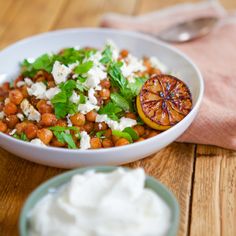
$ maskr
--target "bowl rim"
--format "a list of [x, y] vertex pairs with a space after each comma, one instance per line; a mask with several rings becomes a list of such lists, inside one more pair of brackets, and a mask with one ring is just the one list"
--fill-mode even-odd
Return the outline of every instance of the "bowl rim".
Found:
[[[21, 210], [18, 222], [18, 229], [21, 236], [28, 236], [27, 229], [27, 215], [30, 209], [46, 194], [52, 185], [56, 183], [57, 187], [58, 187], [65, 183], [68, 183], [72, 177], [76, 174], [82, 174], [88, 171], [95, 170], [95, 172], [101, 172], [106, 173], [111, 172], [119, 168], [127, 170], [132, 170], [132, 168], [125, 167], [107, 166], [96, 166], [94, 167], [89, 167], [79, 168], [62, 173], [51, 178], [42, 183], [28, 195]], [[155, 178], [145, 173], [145, 185], [148, 183], [154, 185], [158, 188], [162, 195], [166, 195], [170, 202], [171, 200], [172, 207], [167, 201], [164, 197], [159, 195], [152, 187], [145, 187], [153, 190], [168, 206], [171, 210], [172, 216], [172, 220], [171, 225], [168, 231], [168, 236], [175, 236], [178, 229], [179, 229], [180, 217], [180, 207], [178, 202], [175, 196], [171, 190], [165, 185]], [[38, 197], [38, 195], [43, 195], [34, 203], [34, 199]]]
[[[178, 123], [169, 129], [162, 132], [156, 136], [143, 140], [142, 143], [150, 144], [154, 139], [161, 139], [166, 136], [171, 132], [178, 129], [178, 127], [182, 125], [182, 123], [196, 112], [199, 108], [202, 101], [203, 96], [204, 92], [204, 82], [202, 74], [199, 69], [193, 61], [184, 53], [180, 50], [167, 43], [161, 41], [149, 35], [139, 32], [118, 29], [110, 28], [97, 28], [89, 27], [87, 28], [67, 28], [58, 30], [50, 31], [38, 34], [28, 37], [22, 39], [11, 44], [2, 50], [0, 51], [0, 55], [6, 51], [14, 48], [31, 41], [46, 37], [55, 35], [59, 35], [67, 33], [81, 33], [85, 32], [90, 33], [103, 32], [120, 34], [126, 36], [136, 37], [150, 42], [159, 44], [159, 45], [168, 49], [174, 52], [182, 57], [192, 66], [195, 71], [197, 75], [197, 80], [199, 84], [199, 93], [196, 99], [196, 103], [186, 117]], [[140, 142], [132, 143], [128, 145], [108, 148], [90, 149], [83, 150], [79, 149], [72, 149], [55, 147], [47, 146], [40, 146], [32, 144], [32, 143], [19, 140], [4, 133], [0, 132], [0, 138], [3, 138], [19, 144], [22, 144], [28, 146], [38, 149], [38, 150], [43, 149], [50, 151], [59, 151], [64, 153], [83, 154], [88, 153], [93, 154], [98, 153], [102, 154], [104, 153], [108, 153], [112, 150], [128, 150], [131, 146], [134, 148], [140, 145]]]

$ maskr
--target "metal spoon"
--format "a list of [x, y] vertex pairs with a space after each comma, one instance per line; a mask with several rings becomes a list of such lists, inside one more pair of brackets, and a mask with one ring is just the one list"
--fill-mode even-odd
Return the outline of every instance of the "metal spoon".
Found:
[[219, 20], [219, 18], [215, 17], [200, 17], [202, 18], [198, 18], [185, 22], [179, 23], [164, 30], [159, 33], [156, 37], [160, 39], [161, 40], [173, 43], [181, 43], [193, 40], [204, 36], [211, 32]]

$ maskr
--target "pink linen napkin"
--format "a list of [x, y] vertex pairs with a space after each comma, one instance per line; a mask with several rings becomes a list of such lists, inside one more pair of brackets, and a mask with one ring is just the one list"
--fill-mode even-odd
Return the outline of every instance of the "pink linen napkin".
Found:
[[236, 150], [236, 14], [229, 16], [225, 10], [216, 2], [205, 2], [207, 3], [187, 4], [182, 4], [156, 12], [134, 17], [115, 14], [108, 14], [104, 16], [101, 21], [101, 26], [141, 31], [154, 34], [168, 26], [184, 20], [200, 16], [218, 16], [222, 19], [214, 31], [205, 37], [188, 43], [173, 45], [188, 55], [198, 66], [203, 74], [205, 85], [205, 92], [202, 104], [198, 116], [190, 127], [178, 140], [180, 142], [185, 142], [216, 145], [222, 147]]

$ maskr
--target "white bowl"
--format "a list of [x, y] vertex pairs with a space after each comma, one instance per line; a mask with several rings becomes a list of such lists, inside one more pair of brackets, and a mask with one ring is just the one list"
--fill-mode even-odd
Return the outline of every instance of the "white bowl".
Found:
[[91, 46], [99, 48], [102, 47], [107, 39], [111, 39], [121, 48], [127, 49], [136, 56], [140, 57], [145, 56], [156, 56], [173, 71], [178, 72], [178, 77], [188, 85], [192, 95], [193, 103], [193, 107], [191, 111], [183, 120], [173, 127], [154, 137], [144, 141], [120, 147], [92, 150], [73, 150], [50, 147], [41, 147], [25, 142], [16, 139], [2, 133], [0, 133], [0, 146], [10, 152], [25, 159], [38, 163], [56, 167], [69, 168], [74, 168], [80, 166], [103, 165], [117, 165], [131, 162], [145, 157], [156, 152], [169, 144], [179, 137], [189, 126], [197, 114], [203, 95], [204, 86], [202, 76], [199, 70], [189, 58], [179, 51], [166, 44], [148, 36], [138, 33], [109, 29], [67, 29], [58, 31], [46, 33], [20, 41], [8, 47], [0, 52], [0, 74], [6, 74], [10, 75], [7, 80], [13, 79], [19, 72], [19, 64], [24, 58], [36, 57], [46, 52], [56, 52], [65, 47], [82, 46]]

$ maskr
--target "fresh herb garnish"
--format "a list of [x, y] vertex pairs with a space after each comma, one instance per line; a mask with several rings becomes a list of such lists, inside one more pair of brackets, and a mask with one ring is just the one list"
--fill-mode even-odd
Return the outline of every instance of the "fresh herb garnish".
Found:
[[74, 72], [77, 74], [83, 74], [88, 72], [93, 66], [93, 62], [92, 61], [88, 61], [82, 64], [79, 64], [79, 65], [75, 67]]
[[70, 127], [56, 126], [51, 127], [47, 128], [53, 131], [56, 131], [60, 132], [64, 131], [69, 130], [79, 131], [79, 128], [77, 127], [72, 126]]
[[123, 110], [126, 111], [128, 111], [130, 108], [129, 102], [123, 97], [120, 94], [116, 93], [112, 93], [110, 96], [112, 101]]
[[19, 135], [15, 133], [16, 134], [14, 134], [11, 136], [17, 139], [19, 139], [25, 141], [29, 141], [25, 133], [23, 133], [20, 135]]
[[129, 133], [117, 130], [112, 130], [112, 135], [116, 136], [120, 138], [124, 138], [127, 139], [131, 144], [133, 141], [131, 135]]
[[130, 134], [130, 136], [132, 137], [132, 141], [133, 139], [134, 141], [139, 139], [139, 136], [135, 130], [130, 127], [128, 127], [124, 129], [123, 132]]
[[105, 130], [101, 130], [103, 131], [100, 131], [96, 133], [96, 137], [101, 138], [102, 138], [106, 131]]
[[65, 127], [59, 126], [55, 126], [53, 127], [49, 127], [50, 130], [52, 130], [58, 141], [62, 143], [66, 143], [68, 144], [68, 148], [72, 149], [76, 149], [77, 148], [75, 143], [70, 133], [68, 133], [65, 131], [72, 130], [77, 131], [79, 135], [79, 129], [76, 127]]
[[59, 86], [61, 90], [61, 91], [52, 98], [51, 101], [53, 105], [55, 110], [55, 114], [58, 119], [60, 118], [64, 118], [67, 114], [73, 114], [76, 112], [77, 108], [76, 104], [72, 103], [70, 100], [71, 94], [72, 96], [73, 91], [76, 87], [76, 81], [72, 80], [69, 80], [64, 83], [61, 83]]
[[113, 102], [110, 102], [108, 103], [104, 106], [99, 109], [98, 113], [101, 114], [107, 114], [109, 118], [113, 119], [114, 120], [119, 120], [119, 116], [118, 114], [123, 111], [122, 110], [118, 105]]
[[105, 49], [103, 50], [102, 55], [103, 56], [101, 60], [100, 61], [101, 63], [106, 65], [107, 64], [111, 62], [112, 62], [112, 52], [111, 47], [110, 45], [106, 45]]
[[121, 68], [123, 64], [123, 63], [119, 61], [117, 62], [112, 62], [109, 66], [107, 71], [110, 77], [111, 82], [114, 87], [117, 87], [121, 89], [125, 88], [127, 84], [127, 80], [125, 78], [122, 74], [121, 72]]

